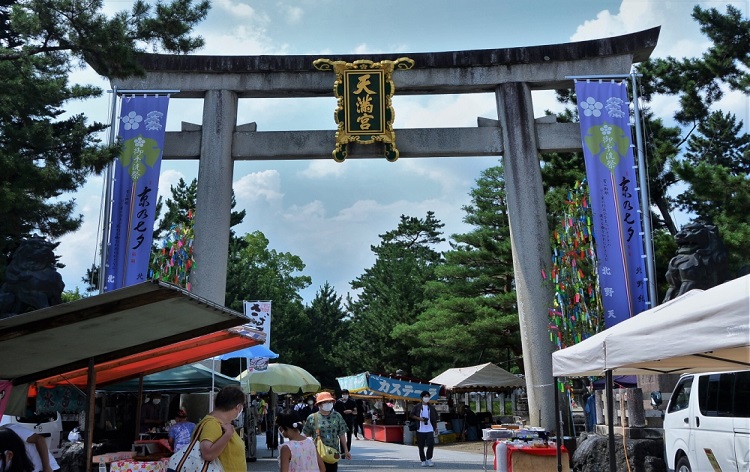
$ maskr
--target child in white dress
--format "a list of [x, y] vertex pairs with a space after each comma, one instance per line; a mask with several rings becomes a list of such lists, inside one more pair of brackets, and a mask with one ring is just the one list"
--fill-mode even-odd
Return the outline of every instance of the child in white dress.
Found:
[[295, 411], [289, 414], [281, 413], [277, 416], [277, 422], [278, 429], [281, 435], [288, 440], [281, 445], [279, 455], [279, 462], [280, 472], [325, 472], [325, 464], [318, 454], [314, 443], [311, 438], [304, 436], [301, 432], [303, 423], [299, 418]]

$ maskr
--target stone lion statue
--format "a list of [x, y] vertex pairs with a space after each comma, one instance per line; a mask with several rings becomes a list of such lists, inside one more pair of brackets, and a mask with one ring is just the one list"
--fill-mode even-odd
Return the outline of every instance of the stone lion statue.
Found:
[[51, 306], [61, 303], [61, 296], [65, 286], [60, 275], [56, 270], [56, 258], [54, 252], [59, 243], [51, 243], [40, 237], [33, 236], [22, 242], [11, 258], [10, 262], [6, 269], [5, 281], [0, 288], [0, 316], [21, 313]]
[[727, 280], [727, 252], [720, 238], [718, 230], [715, 226], [696, 222], [685, 225], [675, 236], [677, 247], [676, 255], [670, 261], [666, 275], [669, 286], [664, 301], [673, 299], [693, 289], [707, 289], [720, 284]]

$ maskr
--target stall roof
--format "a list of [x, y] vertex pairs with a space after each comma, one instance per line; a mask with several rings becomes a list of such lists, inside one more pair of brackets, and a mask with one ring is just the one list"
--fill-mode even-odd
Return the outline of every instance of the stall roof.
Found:
[[76, 370], [86, 371], [91, 358], [95, 363], [98, 383], [112, 382], [187, 364], [216, 355], [263, 343], [265, 334], [237, 327], [249, 321], [244, 315], [192, 294], [178, 287], [161, 282], [150, 281], [102, 294], [0, 320], [0, 351], [2, 355], [0, 366], [0, 379], [11, 380], [17, 385], [64, 374], [59, 380], [66, 382], [72, 378]]
[[[212, 389], [220, 389], [226, 386], [239, 386], [240, 382], [233, 378], [214, 371], [200, 364], [196, 363], [182, 366], [144, 376], [143, 381], [143, 391], [180, 392], [206, 392]], [[108, 392], [139, 392], [140, 379], [131, 379], [96, 389]]]
[[431, 380], [432, 383], [444, 385], [446, 388], [455, 392], [478, 391], [493, 391], [506, 390], [516, 388], [525, 387], [525, 380], [499, 367], [492, 363], [487, 363], [479, 365], [467, 367], [453, 368], [447, 370]]
[[608, 370], [617, 375], [628, 375], [703, 372], [747, 369], [750, 365], [750, 274], [714, 287], [705, 291], [693, 290], [657, 307], [650, 309], [590, 337], [570, 347], [554, 352], [552, 358], [553, 376], [578, 376], [601, 375]]
[[[96, 380], [97, 385], [105, 385], [138, 377], [142, 374], [147, 375], [195, 362], [263, 342], [264, 341], [247, 337], [232, 330], [223, 330], [217, 332], [130, 355], [110, 361], [95, 364]], [[40, 379], [35, 383], [39, 387], [57, 385], [75, 385], [81, 387], [87, 385], [87, 368], [81, 368], [67, 372]]]
[[412, 379], [396, 378], [372, 374], [368, 372], [358, 374], [345, 377], [338, 377], [337, 380], [341, 388], [349, 390], [350, 394], [363, 397], [383, 397], [397, 399], [414, 400], [418, 401], [423, 391], [428, 391], [431, 395], [430, 400], [436, 400], [440, 396], [442, 385], [418, 382]]

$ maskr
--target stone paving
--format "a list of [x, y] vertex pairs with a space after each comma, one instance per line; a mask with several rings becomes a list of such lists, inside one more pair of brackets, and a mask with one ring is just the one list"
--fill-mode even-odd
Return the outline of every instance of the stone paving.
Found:
[[[445, 472], [475, 470], [483, 470], [484, 455], [476, 453], [443, 449], [438, 446], [434, 449], [433, 460], [435, 466], [431, 468], [422, 468], [417, 447], [413, 446], [366, 440], [352, 440], [352, 460], [343, 460], [339, 462], [339, 472], [379, 470], [397, 471], [401, 470], [422, 469], [426, 471], [437, 470]], [[257, 461], [248, 463], [247, 471], [252, 472], [263, 472], [278, 471], [278, 451], [271, 451], [264, 446], [265, 434], [258, 437]], [[488, 471], [493, 469], [493, 457], [490, 452], [487, 467]]]

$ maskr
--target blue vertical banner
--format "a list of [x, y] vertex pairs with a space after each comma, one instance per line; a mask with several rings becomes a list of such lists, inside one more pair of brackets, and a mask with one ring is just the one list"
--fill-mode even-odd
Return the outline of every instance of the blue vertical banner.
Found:
[[161, 161], [164, 139], [169, 96], [143, 96], [122, 96], [118, 135], [124, 146], [115, 166], [111, 216], [105, 277], [105, 292], [147, 280], [152, 240]]
[[637, 180], [630, 127], [630, 118], [626, 82], [602, 81], [576, 81], [576, 91], [587, 177], [589, 182], [596, 251], [599, 263], [598, 273], [607, 328], [638, 314], [648, 308], [648, 289]]

